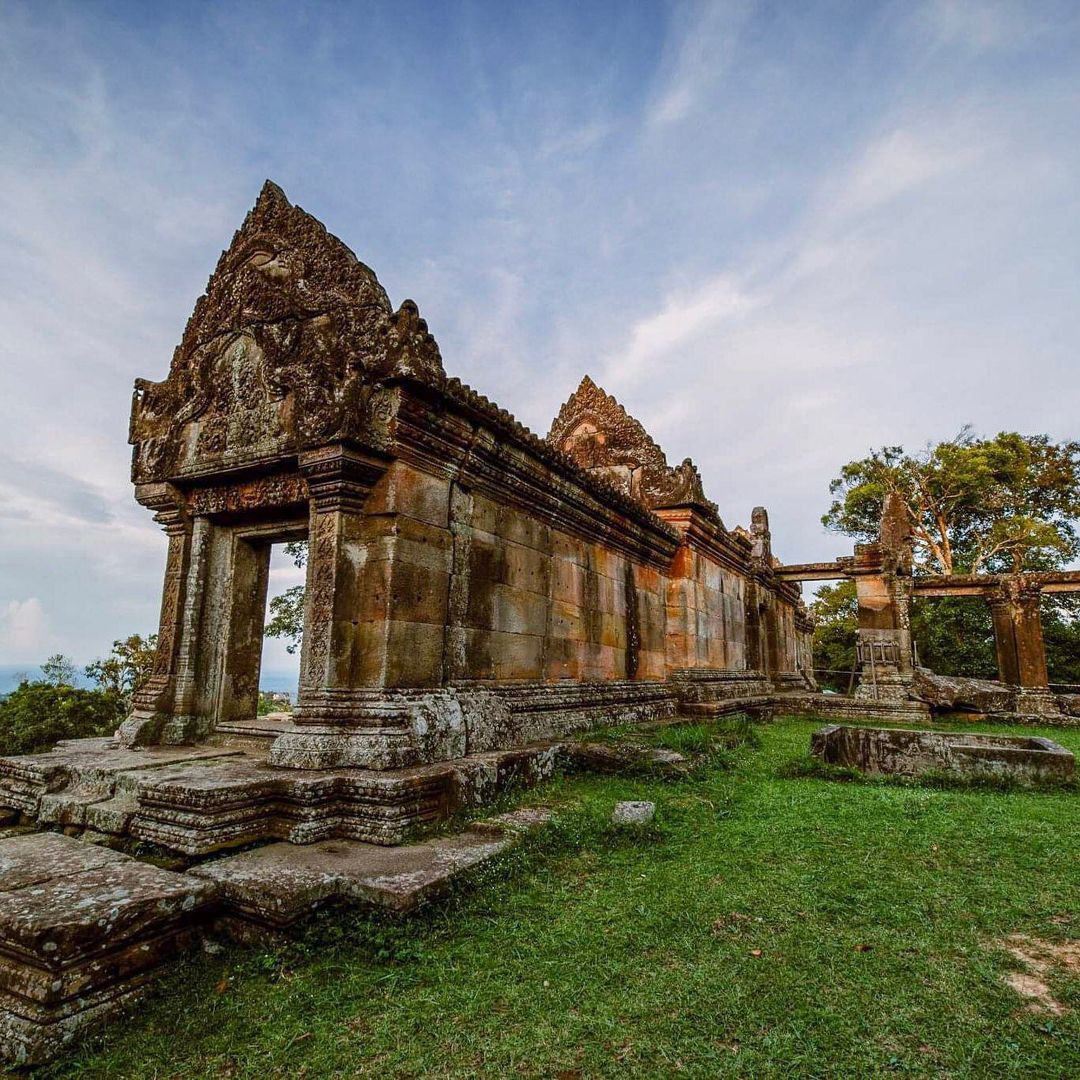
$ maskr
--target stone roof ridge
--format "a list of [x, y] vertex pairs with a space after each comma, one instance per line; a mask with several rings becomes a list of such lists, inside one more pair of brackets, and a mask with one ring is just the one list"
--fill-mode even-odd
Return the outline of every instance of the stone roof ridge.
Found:
[[677, 540], [679, 533], [639, 501], [626, 494], [620, 487], [603, 477], [583, 468], [574, 458], [535, 433], [511, 414], [457, 377], [447, 377], [444, 389], [450, 396], [474, 409], [491, 422], [526, 445], [543, 460], [557, 466], [587, 490], [591, 491], [624, 512], [639, 515], [644, 511], [657, 530]]
[[617, 413], [620, 419], [634, 429], [634, 435], [644, 444], [654, 449], [666, 466], [667, 460], [666, 455], [661, 447], [638, 419], [628, 412], [624, 405], [597, 383], [586, 373], [576, 389], [560, 408], [559, 412], [553, 421], [546, 438], [550, 441], [563, 436], [565, 431], [556, 436], [556, 429], [576, 421], [575, 413], [586, 411], [591, 408], [609, 410]]

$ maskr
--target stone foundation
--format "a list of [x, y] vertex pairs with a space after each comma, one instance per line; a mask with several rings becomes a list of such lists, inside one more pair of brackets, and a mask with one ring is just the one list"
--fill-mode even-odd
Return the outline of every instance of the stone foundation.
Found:
[[200, 922], [216, 890], [204, 881], [162, 870], [118, 853], [54, 834], [33, 834], [0, 840], [0, 1042], [4, 1057], [20, 1065], [45, 1061], [92, 1025], [122, 1009], [161, 965], [198, 942]]

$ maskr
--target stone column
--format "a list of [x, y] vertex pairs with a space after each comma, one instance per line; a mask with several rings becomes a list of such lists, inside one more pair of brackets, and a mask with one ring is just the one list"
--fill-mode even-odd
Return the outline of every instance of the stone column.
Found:
[[1040, 611], [1041, 589], [1019, 575], [1002, 578], [997, 590], [988, 596], [992, 617], [1000, 680], [1017, 688], [1017, 712], [1054, 715], [1059, 711], [1049, 686]]
[[133, 697], [132, 710], [117, 732], [117, 738], [127, 746], [149, 745], [160, 741], [165, 725], [176, 716], [177, 690], [182, 676], [181, 648], [183, 640], [182, 623], [191, 558], [193, 533], [192, 522], [185, 510], [181, 494], [168, 484], [150, 484], [137, 487], [137, 498], [141, 504], [155, 511], [154, 520], [162, 526], [169, 540], [159, 620], [157, 647], [152, 675]]
[[[280, 736], [271, 747], [270, 764], [286, 768], [392, 768], [461, 755], [464, 737], [459, 705], [452, 694], [441, 688], [449, 570], [450, 534], [445, 522], [437, 532], [442, 544], [421, 544], [412, 533], [421, 527], [396, 504], [409, 493], [382, 482], [388, 462], [339, 445], [301, 454], [299, 465], [310, 489], [310, 517], [304, 635], [295, 729]], [[437, 547], [438, 571], [409, 559], [411, 549]], [[387, 482], [402, 471], [391, 465]], [[449, 484], [444, 482], [442, 495], [449, 502]], [[369, 500], [379, 501], [378, 512], [372, 513]]]
[[906, 509], [900, 496], [893, 492], [885, 496], [877, 543], [857, 545], [849, 573], [855, 578], [858, 601], [858, 655], [861, 676], [855, 697], [896, 705], [908, 702], [913, 679], [912, 649], [910, 625], [912, 554], [911, 532]]
[[361, 624], [371, 597], [365, 595], [364, 571], [367, 559], [363, 505], [385, 466], [365, 456], [338, 446], [302, 455], [300, 464], [311, 494], [308, 556], [299, 696], [294, 718], [302, 724], [329, 724], [352, 715], [354, 691], [379, 681], [366, 677], [361, 668], [364, 659]]

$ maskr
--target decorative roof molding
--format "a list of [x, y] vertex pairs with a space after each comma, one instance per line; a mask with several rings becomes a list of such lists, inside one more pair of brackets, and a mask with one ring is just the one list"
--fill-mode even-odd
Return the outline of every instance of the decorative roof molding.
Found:
[[393, 377], [410, 377], [441, 386], [445, 378], [438, 347], [412, 301], [405, 301], [396, 314], [374, 273], [310, 214], [290, 203], [280, 188], [267, 180], [255, 204], [220, 259], [174, 353], [168, 377], [160, 383], [137, 379], [132, 409], [133, 479], [140, 483], [242, 465], [320, 445], [339, 437], [362, 437], [368, 403], [379, 384]]
[[689, 457], [676, 467], [670, 466], [663, 451], [638, 420], [628, 414], [623, 406], [586, 375], [573, 395], [563, 404], [547, 436], [547, 441], [569, 455], [582, 469], [602, 477], [652, 510], [687, 505], [696, 507], [719, 520], [717, 506], [705, 497], [699, 471]]

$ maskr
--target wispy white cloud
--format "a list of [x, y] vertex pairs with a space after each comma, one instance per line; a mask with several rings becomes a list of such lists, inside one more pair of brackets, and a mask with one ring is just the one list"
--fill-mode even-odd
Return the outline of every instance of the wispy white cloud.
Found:
[[35, 596], [20, 600], [9, 600], [0, 610], [0, 654], [10, 659], [11, 663], [35, 663], [44, 658], [43, 652], [47, 644], [47, 618], [42, 604]]

